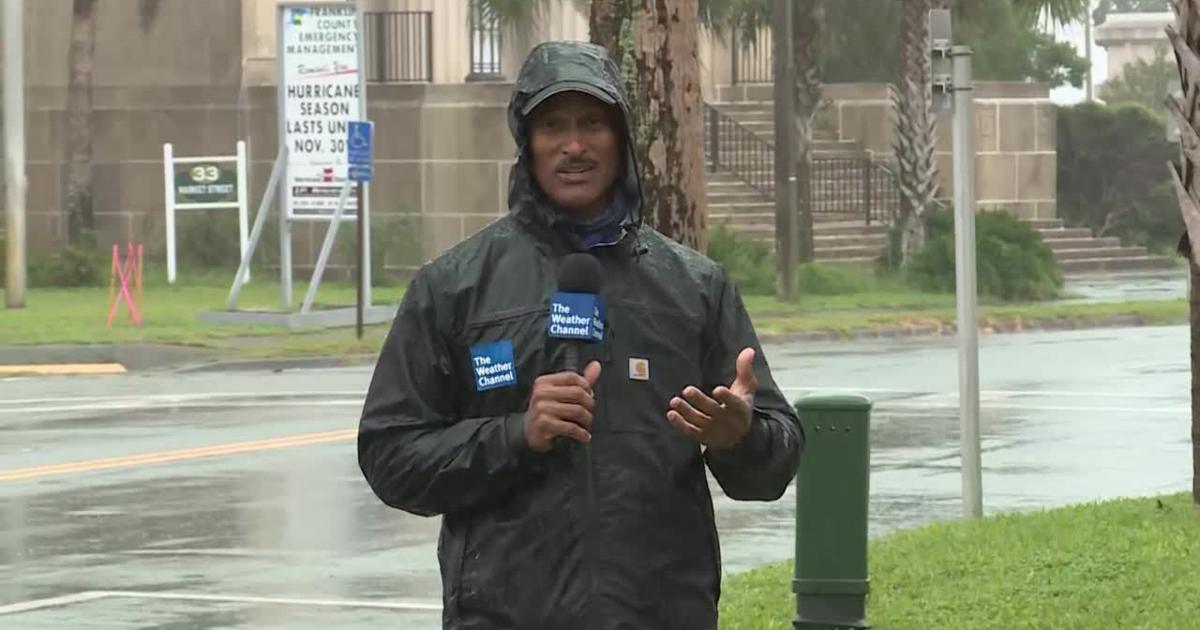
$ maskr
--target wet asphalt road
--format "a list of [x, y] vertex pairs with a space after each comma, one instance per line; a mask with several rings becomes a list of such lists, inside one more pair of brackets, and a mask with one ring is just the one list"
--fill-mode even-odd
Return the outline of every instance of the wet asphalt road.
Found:
[[[410, 516], [381, 506], [360, 477], [354, 454], [353, 430], [370, 370], [363, 368], [316, 371], [156, 374], [103, 377], [0, 380], [0, 628], [201, 628], [438, 627], [440, 590], [435, 553], [438, 520]], [[985, 510], [989, 513], [1187, 489], [1190, 483], [1188, 331], [1184, 327], [1004, 335], [983, 339], [982, 358]], [[793, 398], [808, 390], [865, 393], [875, 400], [871, 516], [872, 535], [959, 515], [956, 354], [953, 340], [776, 346], [766, 348], [777, 378]], [[792, 556], [794, 496], [770, 504], [730, 502], [713, 485], [727, 574]]]

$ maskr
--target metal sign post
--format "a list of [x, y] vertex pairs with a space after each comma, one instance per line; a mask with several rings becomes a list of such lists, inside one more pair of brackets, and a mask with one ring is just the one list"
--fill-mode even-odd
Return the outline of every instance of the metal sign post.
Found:
[[[169, 284], [175, 283], [177, 273], [176, 216], [178, 210], [237, 209], [239, 222], [239, 249], [244, 259], [248, 248], [248, 203], [246, 150], [244, 141], [238, 141], [235, 156], [175, 157], [172, 143], [163, 144], [163, 160], [167, 267]], [[250, 281], [249, 268], [240, 271], [243, 283]], [[185, 171], [176, 173], [176, 164], [192, 165]], [[235, 170], [224, 169], [219, 165], [231, 162], [235, 163]]]
[[953, 143], [955, 215], [956, 293], [958, 315], [960, 412], [961, 418], [960, 443], [962, 466], [963, 514], [970, 518], [982, 518], [981, 440], [979, 412], [979, 384], [974, 175], [974, 153], [972, 134], [974, 130], [971, 62], [972, 54], [968, 46], [954, 46], [951, 53], [953, 61], [954, 117]]
[[359, 218], [357, 225], [356, 297], [356, 337], [362, 339], [363, 331], [364, 301], [368, 290], [366, 283], [369, 278], [366, 266], [367, 233], [364, 218], [363, 192], [365, 185], [373, 179], [373, 122], [350, 122], [348, 142], [348, 177], [356, 183]]
[[972, 138], [974, 132], [973, 91], [970, 47], [953, 46], [951, 12], [947, 9], [936, 9], [929, 12], [929, 46], [931, 79], [930, 94], [934, 111], [953, 114], [952, 162], [953, 174], [957, 318], [959, 349], [959, 387], [962, 506], [964, 517], [982, 518], [981, 432], [980, 428], [975, 219], [975, 156]]
[[3, 11], [3, 70], [5, 157], [4, 175], [6, 182], [5, 224], [6, 261], [5, 300], [7, 308], [24, 308], [26, 301], [26, 200], [27, 189], [25, 123], [25, 96], [23, 32], [24, 24], [23, 0], [4, 0]]

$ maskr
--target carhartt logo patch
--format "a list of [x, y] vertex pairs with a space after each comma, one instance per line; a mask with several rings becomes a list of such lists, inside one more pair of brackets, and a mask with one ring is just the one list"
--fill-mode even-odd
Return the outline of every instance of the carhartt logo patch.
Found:
[[650, 371], [649, 360], [642, 358], [637, 358], [631, 357], [629, 360], [629, 377], [631, 380], [648, 381], [650, 377]]

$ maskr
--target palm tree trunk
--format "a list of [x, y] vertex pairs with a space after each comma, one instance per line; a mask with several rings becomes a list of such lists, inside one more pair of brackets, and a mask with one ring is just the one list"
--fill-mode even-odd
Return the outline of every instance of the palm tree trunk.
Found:
[[643, 114], [649, 117], [639, 128], [650, 134], [643, 146], [639, 146], [647, 216], [658, 230], [669, 237], [702, 252], [706, 249], [706, 204], [702, 144], [702, 100], [700, 91], [698, 49], [699, 27], [696, 0], [636, 0], [634, 15], [634, 55]]
[[934, 158], [936, 143], [936, 123], [929, 95], [931, 72], [927, 46], [929, 34], [928, 23], [929, 9], [945, 6], [946, 0], [904, 0], [900, 42], [900, 70], [899, 85], [892, 91], [895, 132], [894, 148], [898, 165], [898, 175], [901, 200], [899, 223], [901, 234], [901, 266], [906, 265], [913, 255], [924, 246], [926, 215], [936, 195], [936, 162]]
[[632, 6], [630, 0], [592, 0], [590, 4], [589, 21], [589, 38], [591, 42], [603, 46], [608, 49], [616, 60], [622, 60], [624, 52], [621, 45], [621, 33], [625, 22], [629, 19]]
[[1193, 464], [1193, 478], [1192, 491], [1194, 504], [1200, 510], [1200, 264], [1193, 260], [1190, 264], [1189, 303], [1190, 313], [1190, 352], [1191, 374], [1191, 429]]
[[822, 25], [824, 21], [824, 0], [801, 0], [795, 6], [793, 14], [793, 66], [796, 77], [796, 135], [798, 143], [795, 155], [797, 162], [797, 180], [800, 186], [798, 197], [801, 210], [800, 223], [800, 262], [811, 262], [814, 258], [812, 191], [812, 152], [814, 120], [821, 104], [822, 86], [820, 79]]
[[1174, 117], [1180, 132], [1180, 161], [1170, 169], [1187, 231], [1180, 242], [1180, 253], [1188, 258], [1190, 271], [1189, 302], [1190, 309], [1191, 412], [1191, 432], [1193, 451], [1193, 502], [1200, 510], [1200, 248], [1192, 245], [1200, 242], [1200, 55], [1200, 0], [1178, 0], [1176, 7], [1176, 24], [1167, 28], [1167, 33], [1175, 52], [1183, 94], [1182, 100], [1172, 96], [1168, 98], [1168, 112]]
[[67, 112], [68, 169], [65, 205], [66, 209], [69, 243], [77, 245], [94, 245], [95, 229], [92, 190], [92, 92], [96, 22], [95, 13], [96, 0], [73, 0], [73, 8], [68, 56], [69, 74]]

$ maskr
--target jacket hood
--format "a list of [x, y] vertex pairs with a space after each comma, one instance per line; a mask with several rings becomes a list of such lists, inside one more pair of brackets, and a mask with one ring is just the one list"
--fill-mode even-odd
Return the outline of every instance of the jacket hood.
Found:
[[540, 44], [531, 51], [521, 68], [507, 111], [508, 125], [517, 147], [516, 161], [510, 175], [508, 201], [510, 212], [522, 221], [554, 226], [562, 219], [534, 182], [529, 166], [528, 115], [538, 104], [557, 93], [572, 90], [586, 93], [616, 107], [621, 114], [625, 156], [623, 172], [617, 179], [614, 202], [621, 205], [625, 215], [620, 228], [625, 233], [636, 230], [642, 223], [643, 203], [633, 139], [634, 120], [619, 68], [606, 48], [585, 42], [559, 41]]

